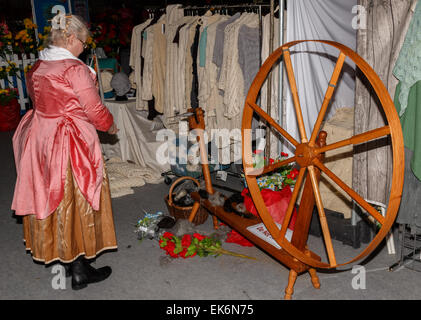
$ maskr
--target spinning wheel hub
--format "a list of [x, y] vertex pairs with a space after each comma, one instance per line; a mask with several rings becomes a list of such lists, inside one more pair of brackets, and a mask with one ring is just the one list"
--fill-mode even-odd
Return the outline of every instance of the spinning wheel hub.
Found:
[[[315, 144], [310, 142], [306, 142], [298, 145], [295, 152], [296, 162], [302, 168], [307, 167], [310, 165], [314, 164], [314, 160], [317, 158], [320, 161], [322, 161], [321, 153], [318, 151], [319, 147], [318, 145], [313, 145]], [[319, 141], [324, 144], [326, 140], [327, 135], [326, 132], [322, 131], [319, 134]]]
[[318, 155], [319, 154], [315, 153], [315, 148], [310, 146], [309, 147], [309, 143], [303, 143], [299, 145], [298, 145], [295, 152], [296, 160], [300, 167], [306, 167], [312, 164], [313, 163], [313, 159], [317, 157]]

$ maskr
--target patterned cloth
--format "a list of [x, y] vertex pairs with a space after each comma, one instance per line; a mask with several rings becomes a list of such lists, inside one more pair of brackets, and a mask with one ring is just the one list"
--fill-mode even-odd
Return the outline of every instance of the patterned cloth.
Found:
[[401, 108], [398, 115], [401, 116], [405, 113], [408, 103], [408, 97], [410, 89], [417, 81], [421, 80], [421, 5], [418, 1], [409, 27], [400, 53], [394, 68], [393, 73], [401, 82], [401, 90], [398, 98], [400, 103]]

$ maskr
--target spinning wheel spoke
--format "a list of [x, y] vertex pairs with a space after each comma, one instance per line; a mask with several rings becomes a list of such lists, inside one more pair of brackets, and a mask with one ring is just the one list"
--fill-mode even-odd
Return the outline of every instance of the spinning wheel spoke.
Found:
[[308, 142], [307, 136], [305, 130], [304, 122], [297, 89], [295, 77], [292, 66], [289, 49], [284, 49], [283, 52], [284, 57], [284, 61], [289, 82], [296, 114], [297, 118], [299, 131], [301, 136], [301, 140], [303, 143]]
[[307, 168], [303, 167], [299, 170], [299, 172], [291, 197], [287, 210], [285, 214], [281, 229], [279, 235], [280, 239], [285, 238], [285, 235], [291, 218], [296, 201], [297, 198], [300, 191], [306, 169]]
[[346, 139], [315, 149], [315, 153], [319, 154], [327, 151], [332, 150], [353, 144], [358, 144], [370, 141], [390, 134], [390, 126], [385, 126], [380, 128], [379, 128], [360, 134], [354, 136], [348, 139]]
[[320, 191], [318, 186], [318, 182], [315, 171], [313, 166], [309, 166], [308, 169], [313, 189], [315, 200], [319, 215], [321, 228], [322, 228], [323, 236], [326, 248], [328, 255], [330, 266], [333, 267], [337, 265], [336, 260], [334, 252], [331, 238], [326, 217], [321, 198]]
[[271, 116], [270, 116], [262, 109], [256, 104], [251, 102], [247, 102], [248, 105], [265, 120], [273, 127], [291, 143], [296, 147], [299, 143], [286, 131], [277, 123], [273, 120]]
[[352, 189], [348, 186], [338, 177], [331, 171], [321, 162], [316, 158], [313, 163], [321, 170], [340, 187], [363, 208], [372, 216], [383, 226], [385, 219], [379, 212]]
[[338, 58], [327, 89], [325, 95], [321, 108], [314, 126], [312, 134], [309, 142], [311, 146], [314, 145], [323, 120], [333, 94], [336, 87], [337, 81], [341, 72], [346, 56], [342, 51]]
[[245, 173], [249, 176], [257, 176], [265, 174], [273, 171], [279, 168], [295, 161], [296, 161], [296, 156], [289, 158], [282, 161], [271, 164], [268, 165], [261, 168], [248, 169]]

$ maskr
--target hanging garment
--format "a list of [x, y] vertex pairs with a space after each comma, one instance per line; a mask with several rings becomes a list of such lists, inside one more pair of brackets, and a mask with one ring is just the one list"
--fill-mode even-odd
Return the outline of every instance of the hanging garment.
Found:
[[223, 63], [221, 69], [220, 78], [218, 84], [219, 88], [224, 91], [224, 105], [225, 109], [224, 116], [231, 120], [230, 129], [241, 129], [241, 123], [242, 113], [244, 106], [245, 99], [244, 90], [244, 79], [238, 60], [238, 42], [239, 30], [242, 25], [247, 25], [250, 27], [257, 27], [259, 22], [257, 14], [251, 13], [243, 13], [241, 17], [225, 28], [225, 33]]
[[199, 107], [198, 96], [198, 71], [197, 67], [198, 47], [199, 43], [200, 29], [201, 25], [198, 23], [195, 28], [194, 40], [190, 49], [192, 60], [192, 78], [191, 99], [191, 108], [197, 108]]
[[142, 100], [148, 101], [153, 99], [152, 89], [153, 73], [153, 54], [154, 34], [152, 26], [149, 26], [143, 33], [143, 41], [144, 43], [142, 47], [142, 55], [144, 59], [144, 63], [142, 71], [142, 75], [141, 86], [142, 84], [141, 96]]
[[136, 109], [141, 110], [145, 110], [147, 107], [147, 102], [144, 100], [142, 100], [142, 87], [141, 83], [142, 73], [141, 59], [142, 55], [142, 34], [145, 28], [151, 23], [152, 19], [148, 19], [148, 20], [141, 24], [134, 27], [132, 31], [131, 47], [129, 64], [135, 74], [134, 81], [136, 85]]
[[220, 73], [220, 69], [222, 65], [223, 61], [223, 55], [225, 43], [224, 44], [225, 33], [224, 31], [226, 26], [232, 23], [236, 20], [240, 18], [241, 14], [240, 13], [236, 13], [236, 14], [229, 18], [225, 21], [217, 25], [215, 41], [213, 54], [212, 59], [213, 63], [217, 66], [218, 70], [217, 80], [218, 79], [219, 81]]
[[242, 25], [239, 30], [238, 43], [238, 52], [239, 50], [238, 58], [239, 64], [242, 71], [244, 82], [244, 95], [246, 96], [251, 85], [260, 67], [260, 42], [259, 27], [250, 27], [247, 25]]
[[191, 23], [186, 31], [187, 31], [186, 47], [185, 48], [186, 51], [185, 56], [185, 97], [186, 111], [191, 107], [191, 96], [193, 80], [193, 62], [192, 58], [191, 49], [193, 45], [196, 33], [196, 26], [198, 25], [200, 17], [197, 16], [195, 20]]
[[203, 28], [199, 42], [198, 76], [199, 86], [199, 91], [198, 98], [200, 107], [205, 110], [205, 119], [206, 127], [209, 131], [218, 127], [216, 116], [216, 112], [217, 106], [223, 104], [222, 98], [217, 87], [217, 80], [216, 82], [217, 72], [216, 65], [212, 62], [216, 33], [216, 28], [219, 23], [228, 19], [228, 16], [216, 14], [211, 16], [206, 16], [202, 18], [203, 22], [201, 29]]
[[[186, 16], [184, 21], [186, 22], [179, 28], [178, 35], [177, 60], [175, 64], [176, 68], [175, 77], [175, 82], [177, 94], [176, 97], [177, 101], [176, 103], [179, 113], [185, 113], [188, 108], [186, 101], [186, 67], [187, 43], [189, 39], [189, 34], [190, 26], [199, 18], [192, 16]], [[177, 32], [175, 38], [177, 37]]]
[[[175, 114], [180, 112], [184, 107], [182, 102], [184, 97], [184, 64], [182, 66], [179, 64], [180, 46], [180, 31], [183, 26], [192, 19], [188, 16], [184, 16], [168, 26], [166, 35], [167, 39], [167, 58], [166, 81], [166, 106], [164, 112], [165, 118], [172, 118]], [[176, 41], [173, 40], [177, 37]], [[180, 86], [182, 82], [183, 86]]]
[[174, 116], [175, 111], [179, 109], [176, 96], [177, 95], [175, 81], [177, 68], [176, 61], [177, 63], [178, 45], [173, 42], [177, 30], [179, 25], [184, 23], [184, 11], [181, 7], [181, 5], [170, 5], [166, 7], [167, 16], [165, 29], [166, 45], [166, 58], [165, 81], [165, 92], [164, 97], [165, 97], [163, 113], [166, 118]]
[[155, 100], [155, 108], [158, 113], [163, 113], [165, 104], [165, 82], [166, 60], [166, 40], [165, 33], [166, 19], [166, 15], [164, 14], [155, 25], [152, 26], [153, 37], [152, 62], [152, 93]]

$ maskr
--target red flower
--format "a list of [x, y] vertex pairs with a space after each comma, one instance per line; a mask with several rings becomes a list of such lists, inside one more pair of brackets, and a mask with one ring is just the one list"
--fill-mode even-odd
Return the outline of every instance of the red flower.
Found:
[[173, 234], [169, 232], [165, 232], [163, 235], [164, 238], [171, 239], [174, 235]]
[[175, 243], [171, 241], [168, 241], [166, 246], [162, 248], [166, 251], [166, 254], [171, 256], [172, 257], [176, 258], [177, 256], [178, 255], [174, 253], [175, 245]]
[[286, 178], [295, 179], [299, 172], [295, 167], [287, 176], [288, 177]]
[[194, 233], [193, 236], [194, 237], [200, 241], [208, 237], [202, 235], [198, 233]]
[[187, 248], [184, 248], [179, 254], [179, 256], [183, 258], [184, 259], [186, 259], [186, 256], [185, 256], [187, 253]]
[[255, 154], [259, 154], [263, 152], [263, 150], [256, 150], [252, 152]]
[[288, 157], [288, 153], [282, 152], [281, 151], [281, 156], [284, 157]]
[[269, 160], [269, 164], [273, 164], [274, 163], [274, 159], [270, 158]]
[[186, 234], [182, 237], [181, 244], [184, 248], [188, 248], [190, 246], [192, 239], [191, 235], [187, 234]]

